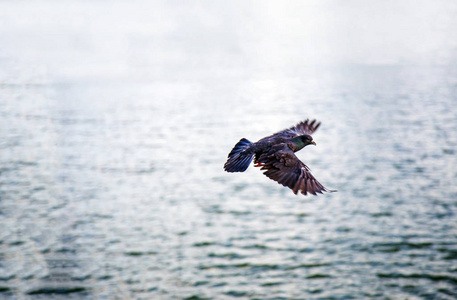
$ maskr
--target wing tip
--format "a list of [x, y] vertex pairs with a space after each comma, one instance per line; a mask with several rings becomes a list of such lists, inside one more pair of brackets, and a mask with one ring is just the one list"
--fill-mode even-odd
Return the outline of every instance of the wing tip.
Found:
[[304, 132], [310, 134], [311, 134], [317, 130], [320, 127], [321, 123], [321, 122], [316, 119], [309, 120], [311, 119], [308, 118], [298, 123], [294, 126], [291, 127], [290, 130], [294, 130], [299, 129]]

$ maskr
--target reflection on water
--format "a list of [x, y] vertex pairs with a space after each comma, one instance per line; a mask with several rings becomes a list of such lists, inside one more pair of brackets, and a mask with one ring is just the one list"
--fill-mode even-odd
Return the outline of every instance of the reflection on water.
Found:
[[[45, 49], [37, 47], [42, 56], [31, 65], [24, 63], [38, 57], [21, 48], [16, 55], [6, 46], [0, 58], [0, 221], [0, 298], [9, 299], [95, 299], [231, 299], [326, 299], [401, 298], [452, 299], [457, 297], [457, 174], [456, 167], [457, 125], [457, 69], [453, 65], [427, 66], [419, 64], [309, 66], [303, 61], [278, 60], [260, 67], [271, 56], [256, 57], [241, 47], [254, 42], [241, 32], [240, 48], [230, 48], [239, 26], [231, 31], [223, 51], [235, 64], [223, 64], [214, 45], [208, 60], [220, 62], [214, 66], [202, 60], [202, 42], [179, 39], [206, 26], [220, 33], [219, 21], [210, 18], [200, 26], [190, 15], [181, 22], [192, 25], [187, 31], [177, 25], [187, 7], [171, 8], [162, 3], [158, 9], [172, 18], [155, 22], [163, 26], [144, 30], [129, 17], [119, 36], [105, 37], [103, 23], [96, 18], [105, 4], [97, 3], [89, 9], [86, 4], [74, 5], [74, 23], [63, 21], [65, 37], [53, 37], [70, 53], [47, 57]], [[314, 136], [318, 146], [300, 151], [297, 155], [311, 167], [314, 175], [328, 187], [339, 192], [313, 197], [295, 196], [291, 191], [264, 177], [256, 168], [240, 174], [226, 174], [222, 167], [229, 151], [242, 136], [254, 141], [309, 117], [323, 122]], [[52, 20], [18, 18], [10, 29], [0, 31], [0, 40], [11, 41], [19, 35], [18, 45], [36, 23], [39, 30], [54, 28]], [[100, 61], [97, 37], [121, 46]], [[57, 4], [55, 10], [42, 10], [44, 16], [70, 13]], [[96, 30], [90, 35], [83, 35], [85, 23], [78, 17], [91, 22]], [[145, 61], [159, 44], [162, 60]], [[452, 40], [440, 53], [442, 61], [452, 53]], [[117, 15], [129, 7], [117, 2], [111, 12]], [[239, 17], [243, 25], [252, 26], [248, 13]], [[204, 16], [216, 8], [191, 8]], [[452, 20], [440, 31], [443, 37], [452, 29]], [[139, 14], [139, 24], [148, 24], [145, 12]], [[20, 16], [26, 16], [31, 7], [20, 7]], [[291, 33], [281, 41], [293, 42], [295, 35]], [[91, 54], [79, 67], [78, 59], [86, 54]], [[3, 3], [6, 12], [19, 7]], [[111, 69], [122, 58], [127, 65]], [[327, 9], [314, 7], [325, 16]], [[187, 59], [186, 65], [174, 64]]]

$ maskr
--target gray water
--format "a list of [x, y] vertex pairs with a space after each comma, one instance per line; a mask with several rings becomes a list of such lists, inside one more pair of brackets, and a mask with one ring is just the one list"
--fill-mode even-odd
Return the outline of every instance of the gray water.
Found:
[[[457, 6], [453, 1], [407, 2], [364, 1], [336, 2], [201, 2], [157, 1], [4, 1], [0, 2], [0, 208], [0, 299], [457, 299], [457, 39]], [[323, 122], [314, 137], [318, 147], [308, 147], [297, 153], [323, 185], [339, 192], [312, 197], [297, 196], [252, 168], [241, 174], [226, 174], [222, 167], [232, 146], [243, 136], [254, 141], [310, 117]]]

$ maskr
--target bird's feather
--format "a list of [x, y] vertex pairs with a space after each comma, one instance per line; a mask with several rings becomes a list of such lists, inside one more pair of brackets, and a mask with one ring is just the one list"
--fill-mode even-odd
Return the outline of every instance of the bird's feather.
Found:
[[299, 192], [305, 195], [309, 193], [315, 195], [318, 193], [328, 192], [328, 190], [314, 178], [306, 165], [298, 159], [296, 155], [287, 146], [283, 146], [282, 150], [274, 149], [268, 153], [267, 153], [260, 156], [259, 160], [262, 164], [261, 170], [264, 170], [264, 174], [269, 178], [276, 181], [281, 184], [292, 189], [295, 194]]
[[227, 162], [224, 165], [224, 169], [228, 172], [244, 172], [249, 166], [255, 154], [251, 148], [253, 143], [243, 137], [234, 147], [229, 154]]
[[310, 135], [316, 131], [319, 127], [321, 123], [315, 120], [310, 121], [309, 119], [306, 120], [301, 122], [296, 125], [284, 130], [278, 132], [274, 134], [267, 137], [268, 138], [275, 138], [279, 137], [291, 139], [298, 136], [306, 134]]

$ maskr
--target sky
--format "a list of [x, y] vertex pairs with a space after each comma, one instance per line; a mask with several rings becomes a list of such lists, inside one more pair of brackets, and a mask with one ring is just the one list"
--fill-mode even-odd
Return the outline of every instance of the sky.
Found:
[[195, 70], [217, 69], [232, 70], [246, 69], [251, 71], [288, 66], [363, 64], [386, 65], [392, 64], [415, 65], [443, 65], [454, 64], [457, 60], [457, 18], [457, 3], [453, 1], [351, 1], [197, 1], [193, 2], [169, 1], [1, 1], [0, 6], [0, 60], [19, 65], [27, 65], [37, 73], [37, 77], [80, 79], [100, 78], [143, 79], [171, 76], [177, 73], [192, 75]]

